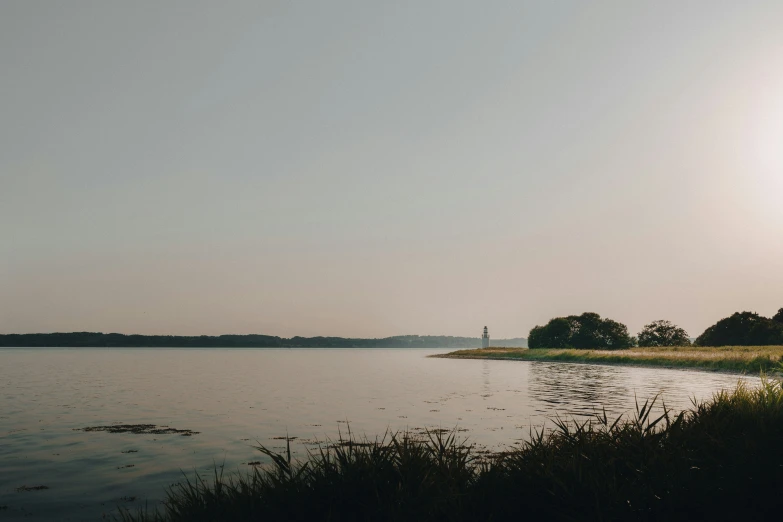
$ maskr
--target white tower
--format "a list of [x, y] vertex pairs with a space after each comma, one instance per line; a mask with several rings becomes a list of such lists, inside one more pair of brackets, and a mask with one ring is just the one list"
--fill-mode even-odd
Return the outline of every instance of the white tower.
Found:
[[487, 326], [485, 326], [483, 331], [482, 338], [482, 348], [489, 348], [490, 346], [490, 337], [489, 335]]

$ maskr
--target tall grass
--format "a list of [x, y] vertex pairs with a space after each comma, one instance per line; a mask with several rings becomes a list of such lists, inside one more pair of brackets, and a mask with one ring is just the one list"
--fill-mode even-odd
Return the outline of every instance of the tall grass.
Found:
[[722, 392], [686, 411], [675, 414], [663, 407], [662, 414], [652, 415], [657, 398], [638, 405], [632, 418], [608, 418], [605, 412], [589, 422], [558, 420], [554, 431], [532, 433], [530, 440], [519, 449], [485, 458], [454, 434], [432, 433], [423, 441], [404, 434], [389, 434], [376, 440], [357, 440], [352, 436], [315, 451], [302, 461], [291, 460], [290, 449], [283, 455], [258, 447], [273, 463], [250, 474], [226, 477], [217, 472], [209, 481], [199, 476], [169, 490], [164, 511], [120, 512], [123, 521], [245, 521], [268, 520], [394, 521], [617, 520], [752, 520], [780, 516], [777, 499], [783, 480], [783, 390], [780, 383], [764, 379], [757, 389], [740, 383], [735, 390]]
[[551, 362], [566, 362], [631, 365], [656, 367], [685, 368], [743, 373], [783, 372], [783, 346], [765, 346], [761, 347], [682, 347], [636, 348], [621, 350], [539, 349], [502, 348], [463, 350], [430, 357], [451, 358], [506, 359]]

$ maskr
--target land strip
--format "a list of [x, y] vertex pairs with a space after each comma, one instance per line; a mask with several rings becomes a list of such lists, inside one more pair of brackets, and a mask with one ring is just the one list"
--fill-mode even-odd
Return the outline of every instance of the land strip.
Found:
[[623, 350], [532, 349], [518, 348], [496, 348], [460, 350], [444, 354], [429, 356], [439, 358], [513, 360], [623, 365], [695, 369], [699, 370], [757, 374], [761, 372], [776, 373], [783, 371], [783, 346], [762, 346], [698, 347], [686, 346], [682, 347], [634, 348]]
[[[75, 347], [124, 348], [134, 347], [149, 348], [472, 348], [481, 346], [480, 338], [445, 336], [433, 336], [405, 335], [372, 339], [332, 337], [299, 337], [283, 338], [276, 336], [249, 334], [245, 335], [193, 336], [157, 335], [128, 335], [116, 333], [84, 332], [70, 332], [72, 333], [0, 334], [0, 347], [20, 348], [25, 347], [51, 348], [58, 347]], [[523, 338], [497, 339], [498, 346], [526, 346], [527, 340]]]

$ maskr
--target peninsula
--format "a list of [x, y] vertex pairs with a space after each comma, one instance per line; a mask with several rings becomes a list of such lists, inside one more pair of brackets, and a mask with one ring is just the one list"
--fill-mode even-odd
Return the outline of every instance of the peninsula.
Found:
[[783, 371], [783, 346], [725, 346], [719, 347], [676, 346], [672, 347], [638, 347], [620, 350], [491, 348], [485, 349], [467, 349], [431, 356], [441, 358], [510, 360], [628, 365], [637, 366], [693, 369], [742, 373], [777, 372]]

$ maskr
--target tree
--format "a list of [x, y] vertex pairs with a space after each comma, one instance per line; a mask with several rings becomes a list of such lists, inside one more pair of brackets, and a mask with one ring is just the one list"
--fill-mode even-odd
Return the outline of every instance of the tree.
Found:
[[678, 346], [687, 346], [691, 344], [687, 333], [688, 332], [667, 320], [658, 320], [646, 325], [638, 335], [638, 346], [643, 347]]
[[633, 347], [637, 344], [637, 339], [629, 335], [628, 329], [626, 325], [610, 319], [604, 319], [600, 326], [600, 334], [599, 339], [603, 347], [607, 349], [625, 349]]
[[561, 317], [550, 320], [546, 326], [536, 326], [529, 332], [528, 345], [531, 348], [540, 348], [544, 347], [557, 348], [565, 348], [570, 347], [570, 340], [572, 333], [572, 329], [571, 322], [566, 318]]
[[783, 323], [783, 308], [780, 308], [776, 314], [772, 317], [772, 320], [779, 323]]
[[534, 327], [530, 332], [528, 342], [529, 348], [566, 348], [589, 349], [595, 348], [606, 349], [616, 349], [629, 348], [635, 344], [635, 339], [628, 334], [628, 330], [626, 326], [610, 319], [602, 319], [597, 313], [583, 313], [582, 315], [553, 318], [546, 325]]
[[783, 322], [767, 318], [753, 312], [737, 312], [727, 318], [722, 319], [708, 329], [696, 339], [695, 344], [701, 346], [755, 346], [783, 344]]

